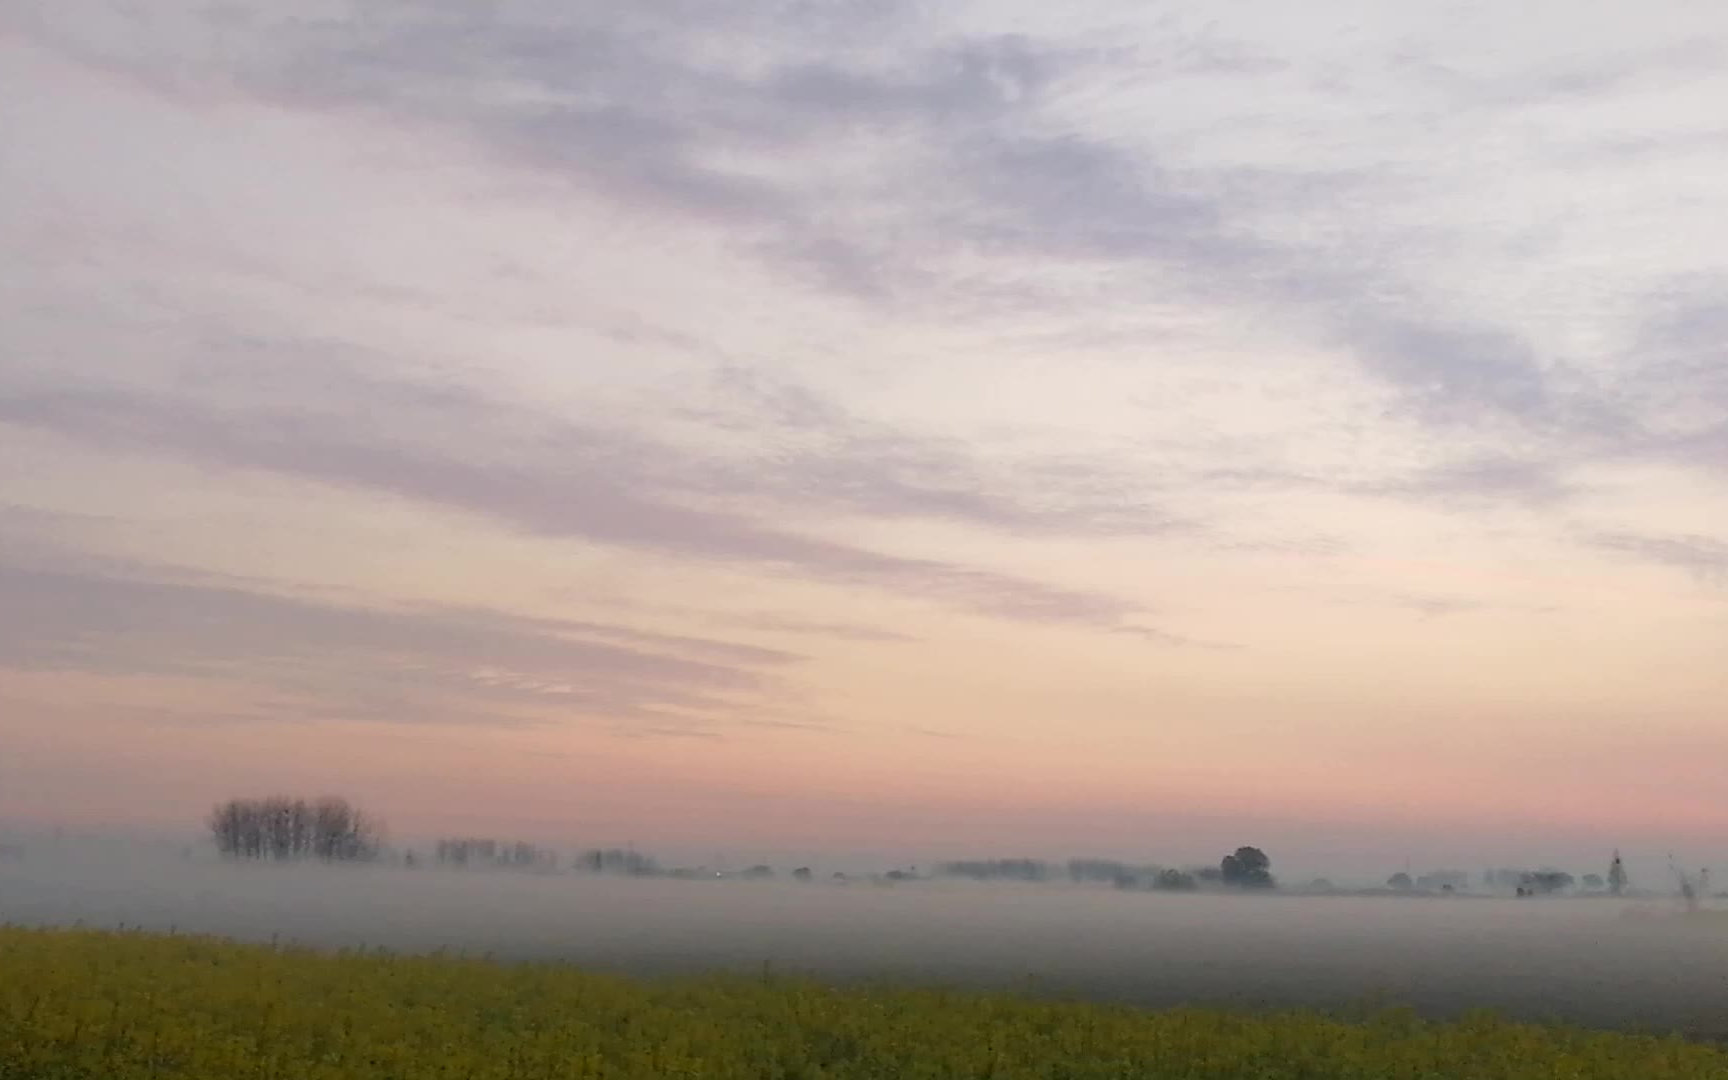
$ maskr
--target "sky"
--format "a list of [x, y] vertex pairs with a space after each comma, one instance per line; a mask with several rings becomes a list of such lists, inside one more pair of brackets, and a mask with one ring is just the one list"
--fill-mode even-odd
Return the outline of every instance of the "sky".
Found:
[[194, 827], [217, 798], [264, 791], [344, 792], [409, 837], [461, 832], [702, 851], [1098, 854], [1203, 862], [1243, 842], [1298, 862], [1592, 858], [1609, 850], [1710, 852], [1728, 821], [1728, 111], [1728, 8], [1708, 2], [1451, 4], [806, 0], [724, 5], [678, 0], [156, 3], [0, 0], [0, 546], [0, 821]]

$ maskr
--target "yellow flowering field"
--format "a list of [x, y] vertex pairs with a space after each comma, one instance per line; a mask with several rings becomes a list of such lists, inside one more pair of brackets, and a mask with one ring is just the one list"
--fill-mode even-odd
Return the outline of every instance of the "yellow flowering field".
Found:
[[165, 935], [0, 928], [0, 1080], [375, 1080], [563, 1080], [567, 1078], [734, 1078], [738, 1080], [844, 1078], [1216, 1078], [1220, 1080], [1673, 1080], [1728, 1079], [1728, 1053], [1683, 1041], [1525, 1025], [1478, 1017], [1452, 1023], [1427, 1023], [1402, 1012], [1359, 1023], [1300, 1013], [1249, 1015], [1204, 1010], [1160, 1012], [925, 990], [836, 989], [797, 980], [732, 978], [690, 981], [634, 981], [551, 965], [501, 965], [463, 958], [287, 950]]

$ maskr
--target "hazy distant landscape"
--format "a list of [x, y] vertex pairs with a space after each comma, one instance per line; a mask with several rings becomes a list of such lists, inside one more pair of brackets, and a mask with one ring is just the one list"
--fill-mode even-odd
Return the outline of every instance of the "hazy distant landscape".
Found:
[[1403, 1003], [1440, 1017], [1483, 1005], [1519, 1017], [1728, 1037], [1728, 922], [1682, 917], [1674, 899], [1544, 898], [1539, 900], [1156, 893], [1060, 883], [685, 880], [391, 866], [229, 863], [203, 851], [68, 843], [0, 861], [0, 923], [142, 927], [339, 947], [365, 945], [420, 952], [447, 949], [511, 960], [568, 960], [589, 968], [647, 975], [770, 971], [839, 980], [1015, 989], [1050, 996], [1148, 1005], [1314, 1006], [1348, 1010]]
[[1728, 1], [1551, 4], [967, 0], [389, 0], [0, 0], [0, 838], [0, 1080], [1728, 1080]]

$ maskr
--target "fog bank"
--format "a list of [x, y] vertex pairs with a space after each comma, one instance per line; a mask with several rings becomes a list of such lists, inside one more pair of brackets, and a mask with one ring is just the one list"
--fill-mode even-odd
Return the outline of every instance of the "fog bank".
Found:
[[1156, 1006], [1192, 1003], [1352, 1008], [1373, 1001], [1407, 1004], [1439, 1016], [1482, 1005], [1521, 1017], [1728, 1038], [1728, 917], [1678, 918], [1672, 904], [1610, 900], [1317, 897], [1152, 894], [1064, 884], [874, 883], [637, 880], [593, 875], [481, 872], [384, 866], [252, 865], [221, 863], [170, 848], [33, 847], [0, 861], [0, 922], [56, 925], [129, 926], [336, 947], [366, 944], [413, 951], [447, 948], [512, 960], [567, 960], [592, 968], [645, 974], [772, 970], [836, 980], [865, 979], [1001, 988]]

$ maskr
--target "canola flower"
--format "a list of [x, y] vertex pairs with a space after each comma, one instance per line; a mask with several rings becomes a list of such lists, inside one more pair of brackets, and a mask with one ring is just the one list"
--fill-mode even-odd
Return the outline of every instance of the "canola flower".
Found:
[[557, 965], [505, 965], [453, 957], [281, 949], [167, 935], [0, 928], [0, 1080], [563, 1080], [567, 1078], [749, 1080], [1016, 1078], [1194, 1080], [1728, 1080], [1728, 1053], [1685, 1041], [1512, 1023], [1481, 1016], [1440, 1024], [1397, 1011], [1363, 1023], [1304, 1013], [1250, 1015], [1204, 1010], [1146, 1012], [1124, 1007], [1038, 1002], [1013, 997], [912, 990], [841, 990], [794, 980], [733, 978], [660, 982], [608, 977]]

